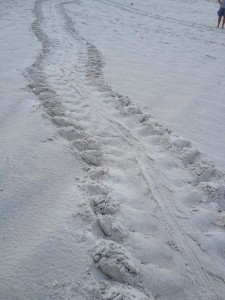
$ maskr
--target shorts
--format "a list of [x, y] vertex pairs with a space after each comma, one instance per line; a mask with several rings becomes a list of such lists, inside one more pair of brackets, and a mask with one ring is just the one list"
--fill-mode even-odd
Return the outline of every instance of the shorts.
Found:
[[225, 8], [220, 8], [217, 14], [218, 14], [219, 17], [223, 17], [221, 16], [225, 17]]

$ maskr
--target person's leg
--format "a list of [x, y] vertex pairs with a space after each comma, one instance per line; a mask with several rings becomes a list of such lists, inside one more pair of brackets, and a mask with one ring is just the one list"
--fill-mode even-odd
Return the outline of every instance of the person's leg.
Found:
[[222, 28], [224, 29], [225, 21], [225, 15], [223, 18]]
[[219, 28], [221, 22], [222, 16], [219, 16], [218, 19], [218, 24], [217, 28]]

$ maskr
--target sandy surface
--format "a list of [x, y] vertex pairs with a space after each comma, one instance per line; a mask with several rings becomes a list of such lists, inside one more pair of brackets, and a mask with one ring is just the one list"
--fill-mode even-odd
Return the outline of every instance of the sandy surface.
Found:
[[189, 139], [214, 162], [218, 168], [225, 170], [225, 161], [224, 157], [225, 141], [221, 134], [225, 126], [224, 81], [224, 31], [216, 29], [218, 4], [213, 1], [168, 1], [164, 4], [156, 0], [150, 1], [133, 1], [131, 6], [131, 1], [82, 1], [82, 5], [69, 7], [75, 12], [71, 15], [80, 31], [85, 37], [91, 40], [101, 52], [105, 63], [104, 72], [105, 79], [116, 90], [120, 93], [128, 96], [145, 110], [149, 110], [161, 124], [167, 127], [175, 133]]
[[[225, 142], [222, 136], [223, 120], [222, 86], [217, 81], [222, 75], [222, 31], [216, 31], [213, 23], [208, 23], [210, 8], [217, 8], [210, 2], [204, 2], [204, 11], [199, 19], [197, 13], [201, 6], [201, 0], [194, 7], [192, 1], [185, 2], [187, 13], [183, 19], [179, 16], [181, 1], [168, 1], [169, 10], [155, 2], [141, 1], [132, 5], [127, 1], [87, 1], [36, 0], [32, 1], [1, 1], [1, 67], [4, 71], [0, 76], [2, 102], [0, 115], [1, 121], [0, 220], [1, 232], [0, 255], [0, 292], [2, 299], [93, 299], [111, 300], [150, 299], [173, 300], [187, 299], [222, 300], [225, 296], [224, 252], [225, 248], [225, 190], [222, 149]], [[217, 105], [212, 103], [215, 95]], [[193, 72], [197, 78], [193, 83]]]

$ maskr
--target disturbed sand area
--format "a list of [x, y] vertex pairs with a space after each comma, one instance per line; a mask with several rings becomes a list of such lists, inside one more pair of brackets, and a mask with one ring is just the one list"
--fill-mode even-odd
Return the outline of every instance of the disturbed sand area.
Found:
[[[138, 106], [136, 101], [116, 91], [104, 78], [104, 66], [107, 62], [95, 43], [81, 30], [82, 22], [93, 20], [87, 9], [88, 4], [98, 14], [103, 13], [112, 1], [84, 1], [39, 0], [24, 2], [22, 7], [19, 2], [1, 2], [5, 32], [11, 32], [17, 28], [21, 35], [17, 42], [12, 38], [1, 52], [9, 61], [17, 54], [14, 64], [15, 95], [11, 90], [11, 84], [5, 85], [4, 80], [8, 82], [6, 75], [11, 76], [10, 65], [5, 64], [5, 74], [2, 78], [4, 103], [3, 108], [6, 113], [2, 114], [1, 136], [4, 140], [1, 174], [1, 242], [0, 247], [1, 279], [0, 290], [3, 299], [75, 299], [224, 299], [225, 291], [224, 253], [225, 243], [225, 206], [224, 173], [216, 168], [189, 140], [177, 136], [168, 129], [161, 126], [151, 114]], [[133, 11], [117, 1], [116, 8], [122, 10], [125, 19]], [[25, 58], [23, 53], [25, 41], [29, 45]], [[138, 8], [139, 15], [147, 13]], [[8, 40], [3, 34], [2, 41]]]

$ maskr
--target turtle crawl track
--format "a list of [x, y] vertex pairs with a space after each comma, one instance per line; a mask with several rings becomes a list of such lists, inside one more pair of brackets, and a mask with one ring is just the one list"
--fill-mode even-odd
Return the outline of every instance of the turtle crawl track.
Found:
[[[80, 189], [84, 197], [84, 201], [80, 206], [80, 214], [91, 226], [93, 235], [95, 235], [97, 225], [96, 246], [89, 251], [92, 262], [87, 265], [93, 290], [83, 285], [84, 299], [117, 299], [116, 296], [128, 299], [174, 299], [221, 299], [225, 287], [221, 284], [224, 274], [217, 274], [203, 263], [202, 257], [207, 257], [207, 253], [202, 250], [199, 240], [191, 233], [187, 231], [186, 222], [192, 222], [193, 211], [195, 220], [201, 220], [198, 211], [204, 201], [196, 203], [194, 209], [190, 210], [189, 204], [185, 203], [183, 212], [179, 211], [176, 202], [178, 191], [180, 195], [188, 190], [192, 195], [199, 191], [204, 199], [210, 198], [220, 206], [219, 212], [213, 211], [207, 204], [203, 207], [219, 219], [224, 210], [224, 174], [215, 169], [189, 142], [175, 136], [160, 126], [151, 115], [143, 113], [128, 97], [117, 93], [105, 82], [103, 70], [104, 64], [102, 56], [96, 47], [76, 30], [76, 20], [72, 20], [67, 12], [70, 3], [80, 5], [80, 1], [70, 2], [43, 0], [37, 0], [34, 9], [36, 19], [31, 27], [42, 46], [42, 50], [33, 65], [27, 69], [26, 77], [29, 81], [29, 87], [38, 97], [48, 116], [57, 127], [58, 134], [68, 141], [68, 145], [77, 159], [83, 161], [86, 176], [79, 180]], [[133, 243], [138, 235], [141, 240], [146, 238], [145, 221], [149, 221], [148, 237], [160, 247], [153, 250], [151, 259], [143, 261]], [[170, 176], [170, 167], [162, 166], [162, 154], [168, 161], [173, 161], [179, 173], [185, 178], [178, 188]], [[131, 206], [141, 224], [136, 228], [132, 222], [125, 219]], [[95, 265], [105, 276], [104, 282], [99, 281], [92, 269]], [[217, 230], [218, 226], [210, 223], [209, 227], [202, 231], [202, 238], [209, 231]], [[145, 136], [151, 137], [152, 143], [145, 144]], [[168, 289], [160, 290], [160, 284], [168, 285]], [[168, 254], [158, 250], [162, 248]], [[132, 192], [126, 195], [125, 190]], [[175, 276], [175, 280], [171, 280], [171, 276]], [[157, 226], [158, 234], [154, 233]], [[122, 182], [124, 189], [120, 189]], [[223, 230], [221, 224], [219, 231]]]

